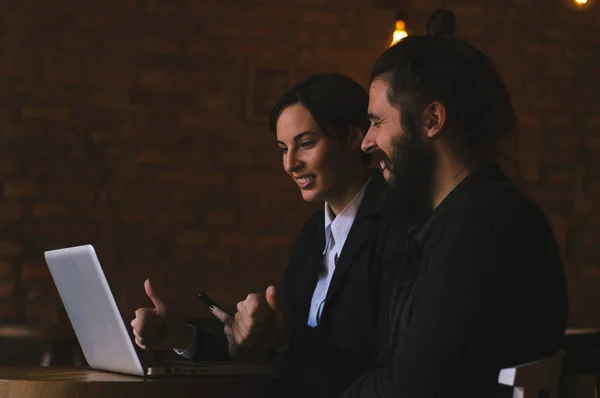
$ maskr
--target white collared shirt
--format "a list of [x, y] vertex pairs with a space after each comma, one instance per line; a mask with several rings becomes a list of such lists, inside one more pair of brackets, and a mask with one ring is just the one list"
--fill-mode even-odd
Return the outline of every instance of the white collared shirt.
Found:
[[324, 206], [325, 220], [325, 248], [323, 254], [324, 267], [323, 271], [319, 276], [312, 298], [307, 325], [313, 327], [317, 326], [324, 306], [327, 294], [337, 262], [340, 256], [344, 245], [354, 221], [370, 180], [370, 178], [348, 205], [335, 217], [327, 202]]

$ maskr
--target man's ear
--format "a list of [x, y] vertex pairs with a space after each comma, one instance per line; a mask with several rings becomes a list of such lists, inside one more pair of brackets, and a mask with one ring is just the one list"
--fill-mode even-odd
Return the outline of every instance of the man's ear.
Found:
[[429, 138], [433, 138], [438, 137], [446, 123], [446, 109], [441, 103], [437, 102], [432, 102], [428, 106], [423, 113], [423, 123], [425, 135]]

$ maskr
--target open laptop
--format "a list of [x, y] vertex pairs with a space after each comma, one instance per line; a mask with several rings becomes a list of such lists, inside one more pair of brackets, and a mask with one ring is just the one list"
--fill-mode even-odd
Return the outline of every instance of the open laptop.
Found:
[[139, 376], [161, 376], [180, 375], [185, 376], [196, 375], [201, 376], [234, 375], [273, 375], [272, 369], [268, 367], [225, 362], [195, 362], [182, 360], [144, 366], [136, 352], [92, 244], [44, 252], [45, 259], [88, 364], [91, 368]]

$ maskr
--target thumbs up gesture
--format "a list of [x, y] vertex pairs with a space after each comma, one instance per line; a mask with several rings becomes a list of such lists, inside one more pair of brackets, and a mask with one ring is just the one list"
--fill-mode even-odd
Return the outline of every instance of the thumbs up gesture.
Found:
[[144, 287], [146, 294], [154, 306], [150, 308], [140, 308], [135, 311], [135, 318], [131, 323], [136, 344], [141, 348], [145, 350], [157, 346], [166, 346], [170, 348], [186, 348], [192, 340], [192, 329], [184, 323], [183, 319], [179, 319], [171, 314], [166, 305], [156, 292], [149, 279], [144, 282]]
[[291, 321], [287, 315], [286, 311], [278, 305], [277, 293], [274, 286], [269, 286], [264, 295], [258, 294], [249, 294], [245, 300], [238, 303], [237, 308], [238, 312], [235, 314], [234, 321], [230, 328], [231, 337], [239, 347], [249, 347], [280, 348], [286, 344], [291, 326]]

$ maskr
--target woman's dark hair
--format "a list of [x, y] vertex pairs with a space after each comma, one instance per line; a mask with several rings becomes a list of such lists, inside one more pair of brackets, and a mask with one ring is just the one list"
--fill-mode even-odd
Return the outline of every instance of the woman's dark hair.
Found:
[[507, 90], [490, 59], [484, 54], [469, 43], [454, 36], [456, 23], [454, 15], [450, 10], [442, 9], [431, 15], [426, 25], [426, 36], [409, 36], [386, 50], [376, 61], [371, 71], [371, 80], [382, 79], [389, 84], [388, 100], [401, 110], [402, 126], [419, 125], [424, 111], [432, 102], [442, 103], [446, 110], [446, 121], [444, 129], [444, 136], [452, 147], [470, 167], [476, 167], [495, 159], [499, 142], [513, 131], [516, 125], [516, 116]]
[[323, 133], [342, 140], [347, 137], [352, 129], [357, 128], [364, 133], [370, 127], [370, 122], [367, 116], [368, 102], [368, 95], [365, 89], [355, 81], [343, 75], [330, 73], [315, 75], [290, 89], [279, 98], [270, 113], [269, 122], [271, 130], [275, 133], [278, 119], [284, 109], [295, 104], [300, 104], [308, 110]]

